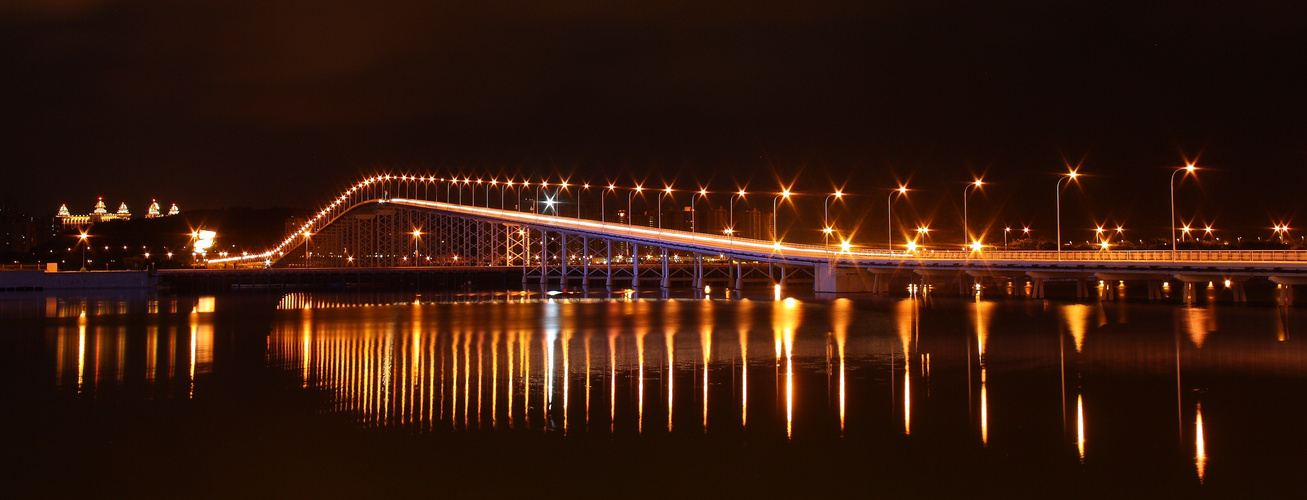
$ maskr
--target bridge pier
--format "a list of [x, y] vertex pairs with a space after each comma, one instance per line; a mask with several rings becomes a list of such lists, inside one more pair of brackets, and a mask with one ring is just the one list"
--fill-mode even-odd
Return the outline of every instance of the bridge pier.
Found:
[[548, 280], [548, 268], [547, 264], [548, 260], [548, 232], [543, 230], [541, 231], [540, 256], [540, 266], [541, 270], [539, 283], [542, 287], [547, 286]]
[[606, 240], [606, 276], [605, 285], [610, 291], [613, 285], [612, 250], [612, 240]]
[[742, 291], [743, 287], [743, 278], [742, 265], [740, 261], [736, 259], [735, 264], [735, 290], [738, 292]]
[[1268, 278], [1279, 286], [1279, 290], [1277, 300], [1280, 306], [1291, 307], [1295, 305], [1295, 285], [1307, 285], [1307, 276], [1298, 275], [1294, 276], [1273, 275]]
[[669, 289], [669, 266], [667, 248], [662, 248], [660, 253], [661, 257], [661, 265], [660, 288], [665, 289]]
[[632, 242], [631, 247], [632, 273], [632, 281], [631, 285], [633, 289], [639, 289], [639, 271], [638, 267], [639, 253], [639, 245]]
[[561, 271], [560, 276], [560, 291], [567, 291], [568, 285], [568, 235], [564, 233], [559, 233], [560, 247], [560, 267]]
[[589, 236], [582, 236], [582, 252], [583, 272], [583, 276], [581, 284], [583, 289], [588, 289], [590, 278], [590, 251]]

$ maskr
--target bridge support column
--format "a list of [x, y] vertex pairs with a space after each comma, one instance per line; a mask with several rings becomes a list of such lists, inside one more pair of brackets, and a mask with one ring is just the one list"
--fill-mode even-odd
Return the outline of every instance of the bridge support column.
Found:
[[1100, 290], [1099, 297], [1100, 301], [1113, 301], [1116, 299], [1115, 288], [1112, 284], [1114, 280], [1100, 280]]
[[607, 288], [611, 290], [613, 284], [612, 261], [613, 256], [612, 253], [612, 240], [606, 240], [606, 278], [605, 283]]
[[568, 261], [569, 257], [568, 252], [568, 235], [564, 233], [559, 233], [560, 247], [560, 290], [566, 291], [568, 286]]
[[638, 264], [639, 256], [639, 244], [631, 243], [632, 273], [632, 282], [631, 284], [633, 289], [638, 289], [639, 285], [639, 268]]
[[547, 286], [548, 280], [548, 268], [547, 264], [548, 260], [548, 232], [541, 229], [540, 258], [540, 266], [541, 272], [539, 282], [539, 284], [543, 287]]
[[667, 249], [663, 248], [660, 253], [661, 259], [661, 265], [660, 288], [665, 289], [669, 288], [669, 266]]
[[1278, 285], [1277, 303], [1281, 306], [1286, 307], [1290, 307], [1294, 306], [1295, 300], [1295, 285], [1307, 285], [1307, 276], [1278, 276], [1274, 275], [1269, 277], [1270, 280]]
[[782, 290], [787, 290], [787, 269], [785, 265], [780, 265], [780, 280], [779, 284], [781, 285]]
[[581, 285], [584, 290], [588, 289], [590, 274], [589, 268], [590, 264], [590, 245], [588, 236], [582, 236], [582, 250], [583, 274]]
[[742, 291], [743, 285], [743, 281], [742, 264], [737, 259], [735, 262], [735, 290], [738, 292]]
[[1230, 279], [1231, 283], [1230, 287], [1233, 295], [1233, 299], [1235, 303], [1247, 303], [1247, 298], [1244, 280], [1238, 280]]
[[1148, 292], [1148, 301], [1162, 300], [1163, 296], [1161, 286], [1159, 280], [1147, 280], [1146, 285]]
[[849, 267], [837, 267], [827, 262], [822, 262], [814, 265], [813, 271], [814, 279], [814, 292], [821, 293], [850, 293], [874, 291], [879, 275], [873, 274], [869, 276], [865, 270]]
[[702, 290], [703, 286], [702, 265], [702, 254], [694, 253], [692, 258], [693, 266], [693, 270], [692, 287], [698, 290]]

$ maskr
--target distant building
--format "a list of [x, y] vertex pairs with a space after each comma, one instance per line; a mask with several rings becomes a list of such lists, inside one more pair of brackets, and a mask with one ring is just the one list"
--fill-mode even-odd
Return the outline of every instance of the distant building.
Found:
[[[56, 219], [61, 227], [84, 227], [95, 223], [116, 220], [130, 220], [132, 215], [125, 202], [122, 202], [116, 212], [109, 213], [101, 197], [99, 197], [91, 214], [77, 215], [71, 214], [66, 204], [62, 204], [57, 212]], [[161, 217], [157, 200], [153, 200], [145, 218], [154, 218]], [[175, 202], [171, 207], [167, 215], [170, 216], [179, 214], [180, 210]]]

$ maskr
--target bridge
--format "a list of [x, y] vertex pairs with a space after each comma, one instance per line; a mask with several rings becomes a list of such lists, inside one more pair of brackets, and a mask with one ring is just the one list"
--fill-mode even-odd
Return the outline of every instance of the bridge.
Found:
[[[957, 284], [959, 293], [971, 293], [988, 283], [1009, 287], [1012, 294], [1042, 298], [1047, 282], [1074, 282], [1079, 297], [1088, 297], [1090, 282], [1145, 282], [1151, 298], [1162, 298], [1161, 288], [1174, 279], [1184, 283], [1185, 300], [1191, 300], [1198, 284], [1218, 283], [1231, 290], [1235, 301], [1246, 301], [1244, 282], [1266, 278], [1277, 285], [1281, 303], [1292, 304], [1294, 285], [1307, 285], [1307, 251], [1285, 250], [1254, 251], [1162, 250], [1124, 251], [1076, 251], [928, 250], [909, 244], [902, 249], [867, 248], [843, 240], [836, 245], [811, 245], [631, 224], [629, 214], [612, 223], [601, 210], [599, 220], [575, 217], [521, 210], [522, 195], [530, 195], [530, 186], [518, 186], [516, 210], [506, 208], [508, 183], [497, 185], [500, 208], [491, 206], [492, 185], [470, 185], [466, 179], [455, 201], [451, 184], [435, 177], [381, 175], [369, 177], [349, 187], [275, 247], [261, 253], [210, 259], [209, 268], [291, 267], [312, 268], [415, 268], [432, 267], [521, 268], [523, 285], [638, 288], [642, 285], [706, 287], [713, 283], [737, 290], [759, 282], [784, 287], [795, 281], [811, 282], [815, 292], [888, 292], [893, 284], [924, 291]], [[534, 208], [543, 204], [548, 213], [555, 200], [528, 199]], [[1114, 298], [1110, 285], [1099, 292], [1104, 299]], [[472, 195], [463, 203], [462, 188], [471, 187]], [[476, 192], [483, 189], [482, 205], [477, 205]], [[446, 187], [443, 202], [438, 186]]]

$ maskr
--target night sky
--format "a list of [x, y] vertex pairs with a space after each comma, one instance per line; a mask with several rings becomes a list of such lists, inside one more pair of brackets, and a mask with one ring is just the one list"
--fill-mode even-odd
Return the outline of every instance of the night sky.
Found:
[[[617, 181], [728, 191], [746, 183], [750, 192], [774, 191], [796, 179], [800, 194], [796, 208], [801, 218], [820, 217], [823, 195], [839, 184], [855, 196], [833, 211], [846, 226], [862, 220], [869, 237], [882, 234], [887, 190], [909, 180], [914, 192], [894, 209], [908, 221], [920, 218], [945, 232], [958, 230], [964, 185], [982, 173], [987, 186], [969, 200], [973, 228], [1028, 224], [1051, 239], [1056, 179], [1070, 163], [1088, 176], [1063, 194], [1063, 232], [1089, 237], [1094, 221], [1125, 225], [1137, 238], [1166, 235], [1169, 174], [1192, 158], [1201, 170], [1177, 189], [1178, 214], [1229, 236], [1270, 236], [1272, 221], [1290, 220], [1307, 230], [1307, 15], [1293, 2], [1056, 2], [478, 1], [220, 1], [8, 0], [0, 4], [0, 134], [0, 199], [50, 216], [63, 201], [76, 213], [87, 213], [96, 195], [143, 212], [151, 196], [186, 208], [316, 206], [367, 171], [489, 174]], [[770, 195], [750, 198], [770, 210]]]

